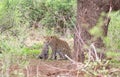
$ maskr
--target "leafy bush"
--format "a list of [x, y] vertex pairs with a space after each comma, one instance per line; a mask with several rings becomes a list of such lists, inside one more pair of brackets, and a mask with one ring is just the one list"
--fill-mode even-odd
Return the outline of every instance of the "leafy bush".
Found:
[[[37, 24], [42, 24], [44, 26], [48, 27], [49, 29], [53, 28], [57, 29], [58, 28], [62, 29], [65, 28], [72, 28], [74, 25], [75, 21], [76, 9], [75, 10], [76, 5], [76, 1], [74, 0], [33, 0], [35, 1], [31, 0], [16, 0], [18, 1], [14, 0], [1, 0], [0, 3], [1, 4], [0, 7], [0, 22], [3, 22], [1, 23], [0, 24], [0, 28], [1, 26], [2, 31], [10, 28], [14, 26], [22, 25], [23, 27], [24, 25], [27, 26], [34, 25], [34, 22], [37, 22]], [[61, 30], [59, 31], [63, 31], [65, 30]]]
[[18, 1], [14, 0], [1, 0], [0, 3], [0, 23], [1, 21], [0, 25], [0, 29], [1, 31], [5, 31], [5, 30], [13, 27], [14, 26], [18, 25], [20, 22], [20, 17], [19, 17], [21, 14], [19, 10], [17, 9], [19, 4], [20, 4], [20, 1], [16, 0]]
[[120, 51], [120, 21], [119, 23], [120, 17], [120, 11], [116, 12], [112, 12], [111, 15], [111, 19], [108, 31], [108, 44], [107, 44], [109, 47], [110, 48], [113, 50], [115, 50]]
[[[119, 36], [120, 32], [120, 25], [119, 27], [120, 23], [119, 21], [120, 19], [120, 11], [116, 11], [118, 12], [111, 12], [110, 15], [111, 19], [109, 24], [108, 29], [107, 37], [102, 38], [105, 40], [103, 40], [109, 50], [107, 51], [112, 51], [110, 50], [115, 51], [120, 51], [120, 34]], [[95, 27], [92, 28], [89, 32], [93, 35], [97, 37], [98, 37], [102, 36], [102, 32], [101, 27], [103, 23], [103, 21], [101, 17], [98, 21], [98, 22]]]

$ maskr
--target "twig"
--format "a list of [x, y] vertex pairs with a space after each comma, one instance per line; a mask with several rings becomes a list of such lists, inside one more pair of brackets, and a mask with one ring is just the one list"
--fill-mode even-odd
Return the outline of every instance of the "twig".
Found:
[[27, 76], [28, 77], [29, 77], [29, 71], [28, 67], [30, 66], [26, 66]]
[[36, 72], [37, 72], [36, 76], [39, 77], [39, 66], [37, 64]]
[[[82, 69], [86, 68], [89, 64], [90, 62], [91, 61], [87, 61], [89, 62], [84, 65], [83, 63], [79, 62], [77, 62], [73, 60], [69, 57], [66, 55], [64, 56], [74, 64], [76, 64], [79, 70]], [[81, 68], [80, 69], [80, 67], [81, 67]]]
[[84, 46], [85, 45], [86, 45], [81, 36], [81, 31], [80, 33], [76, 26], [75, 25], [75, 30], [76, 30], [75, 34], [76, 34], [78, 38]]
[[98, 62], [100, 60], [97, 54], [96, 48], [95, 47], [93, 43], [92, 43], [90, 47], [92, 47], [95, 54], [95, 57]]
[[76, 62], [69, 57], [65, 54], [65, 57], [69, 60], [74, 64], [78, 63]]

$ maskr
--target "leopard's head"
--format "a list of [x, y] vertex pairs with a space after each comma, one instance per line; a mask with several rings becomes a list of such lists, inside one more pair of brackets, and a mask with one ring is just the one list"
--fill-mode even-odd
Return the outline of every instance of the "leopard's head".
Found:
[[56, 36], [44, 36], [45, 41], [43, 42], [45, 43], [49, 44], [48, 45], [54, 42], [57, 38]]

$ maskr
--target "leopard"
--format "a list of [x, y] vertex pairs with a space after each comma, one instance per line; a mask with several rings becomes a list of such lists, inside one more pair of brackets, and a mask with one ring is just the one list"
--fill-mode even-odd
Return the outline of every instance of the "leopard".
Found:
[[66, 55], [71, 58], [72, 58], [71, 54], [71, 50], [67, 42], [61, 39], [56, 36], [45, 36], [44, 38], [46, 43], [50, 46], [52, 51], [50, 55], [50, 58], [48, 59], [57, 59], [57, 53], [59, 55], [60, 59], [67, 59], [65, 55]]

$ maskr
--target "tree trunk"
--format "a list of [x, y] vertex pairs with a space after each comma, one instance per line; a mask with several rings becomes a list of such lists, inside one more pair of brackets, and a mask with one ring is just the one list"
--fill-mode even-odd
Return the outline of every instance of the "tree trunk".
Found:
[[[77, 0], [77, 23], [75, 28], [74, 41], [74, 57], [76, 61], [84, 62], [84, 52], [85, 50], [84, 45], [86, 45], [90, 46], [91, 43], [94, 43], [95, 45], [95, 47], [100, 48], [104, 47], [104, 45], [103, 41], [101, 37], [103, 37], [107, 36], [107, 32], [109, 23], [110, 22], [110, 18], [108, 18], [104, 15], [103, 17], [101, 14], [103, 11], [104, 13], [105, 11], [106, 15], [109, 10], [111, 5], [113, 11], [114, 10], [119, 10], [120, 8], [120, 0]], [[102, 32], [102, 36], [97, 37], [94, 41], [93, 39], [96, 37], [88, 32], [91, 30], [95, 25], [96, 27], [96, 23], [99, 21], [97, 20], [101, 17], [104, 19], [102, 20], [103, 24], [100, 28], [103, 30], [101, 30]]]

